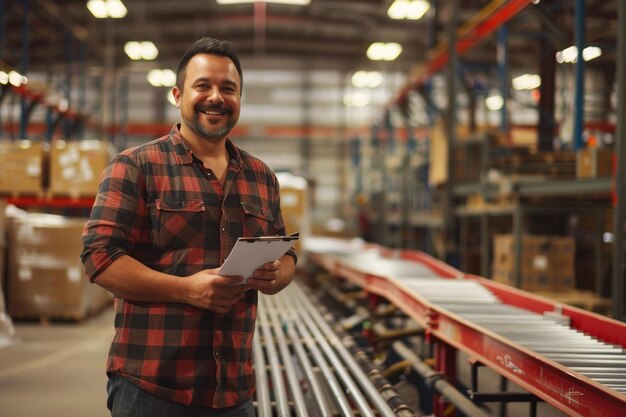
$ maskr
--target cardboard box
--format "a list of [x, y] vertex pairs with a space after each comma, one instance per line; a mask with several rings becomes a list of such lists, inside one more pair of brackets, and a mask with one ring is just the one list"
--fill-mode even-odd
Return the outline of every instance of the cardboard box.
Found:
[[70, 218], [47, 214], [25, 213], [17, 217], [9, 219], [8, 238], [9, 251], [8, 255], [7, 302], [9, 315], [15, 318], [44, 318], [81, 319], [101, 309], [111, 297], [104, 294], [105, 290], [98, 286], [89, 282], [85, 274], [80, 258], [82, 247], [82, 232], [86, 219]]
[[592, 148], [578, 151], [577, 156], [576, 172], [578, 178], [591, 178], [608, 176], [612, 176], [614, 171], [614, 164], [613, 160], [614, 156], [614, 152], [609, 149], [602, 149]]
[[[575, 240], [571, 237], [540, 235], [523, 235], [521, 239], [521, 252], [520, 269], [521, 281], [520, 285], [521, 289], [533, 291], [571, 289], [576, 287], [575, 276]], [[497, 235], [494, 237], [493, 254], [492, 277], [495, 281], [511, 285], [516, 285], [514, 273], [515, 260], [513, 235]]]
[[299, 250], [303, 247], [303, 242], [310, 233], [309, 212], [308, 185], [305, 179], [301, 177], [286, 173], [278, 173], [277, 176], [280, 186], [281, 210], [287, 234], [296, 232], [300, 232], [300, 239], [293, 245], [299, 256], [303, 253]]
[[98, 193], [99, 178], [110, 159], [108, 149], [108, 145], [104, 142], [96, 140], [86, 140], [74, 142], [68, 142], [60, 140], [53, 143], [50, 150], [50, 181], [49, 194], [54, 195], [59, 195], [75, 197], [88, 196], [94, 196]]
[[47, 144], [26, 140], [13, 141], [5, 140], [0, 140], [0, 193], [12, 195], [42, 195], [46, 180], [46, 152]]

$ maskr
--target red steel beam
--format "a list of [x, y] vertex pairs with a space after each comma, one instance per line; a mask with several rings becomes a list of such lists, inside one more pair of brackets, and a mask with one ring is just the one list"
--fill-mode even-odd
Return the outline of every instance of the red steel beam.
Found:
[[[488, 13], [483, 12], [494, 6], [488, 5], [476, 15], [487, 14], [476, 22], [476, 24], [464, 29], [459, 33], [456, 45], [456, 51], [460, 55], [471, 49], [501, 26], [507, 22], [527, 6], [533, 0], [511, 0], [506, 3], [496, 8], [492, 11]], [[430, 76], [440, 70], [449, 62], [450, 56], [449, 46], [441, 44], [436, 50], [434, 57], [431, 58], [425, 71], [401, 90], [395, 100], [396, 103], [404, 100], [410, 91], [420, 87]]]

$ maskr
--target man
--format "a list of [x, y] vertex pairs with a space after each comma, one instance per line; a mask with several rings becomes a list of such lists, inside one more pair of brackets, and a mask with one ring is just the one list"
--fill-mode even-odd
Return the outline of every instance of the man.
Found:
[[120, 153], [103, 172], [99, 192], [84, 232], [84, 250], [81, 256], [90, 279], [115, 294], [115, 336], [110, 349], [107, 370], [108, 406], [114, 417], [205, 416], [253, 416], [252, 397], [255, 385], [251, 349], [258, 293], [275, 294], [291, 283], [295, 270], [296, 257], [293, 251], [257, 270], [245, 285], [238, 285], [244, 277], [218, 276], [218, 270], [239, 236], [284, 235], [285, 229], [280, 208], [278, 183], [275, 176], [265, 164], [233, 144], [227, 136], [239, 119], [243, 79], [240, 63], [231, 43], [203, 37], [194, 43], [181, 59], [177, 72], [177, 83], [172, 92], [181, 113], [181, 123], [173, 127], [169, 135]]

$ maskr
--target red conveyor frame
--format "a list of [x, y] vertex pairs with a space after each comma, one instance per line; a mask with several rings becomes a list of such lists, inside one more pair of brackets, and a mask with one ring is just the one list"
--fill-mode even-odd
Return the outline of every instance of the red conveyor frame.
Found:
[[[413, 319], [424, 326], [428, 335], [476, 359], [494, 371], [571, 416], [590, 417], [611, 417], [626, 416], [626, 396], [608, 388], [562, 365], [460, 317], [431, 303], [387, 277], [366, 273], [355, 269], [333, 254], [311, 253], [309, 257], [310, 261], [324, 268], [334, 275], [345, 279], [361, 287], [368, 292], [384, 297]], [[422, 264], [442, 278], [460, 278], [477, 281], [487, 288], [505, 304], [538, 313], [560, 310], [563, 315], [569, 317], [571, 327], [605, 342], [626, 347], [626, 324], [588, 311], [565, 305], [480, 277], [463, 273], [421, 252], [407, 250], [395, 251], [388, 250], [386, 254], [396, 259], [411, 260]], [[386, 255], [383, 247], [380, 254]]]

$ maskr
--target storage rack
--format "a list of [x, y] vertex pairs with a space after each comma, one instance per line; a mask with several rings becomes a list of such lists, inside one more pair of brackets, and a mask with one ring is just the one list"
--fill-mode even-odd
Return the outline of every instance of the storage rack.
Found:
[[[416, 206], [399, 226], [397, 217], [381, 218], [377, 229], [384, 231], [375, 242], [394, 247], [409, 247], [425, 250], [441, 259], [460, 266], [462, 249], [456, 239], [463, 224], [478, 219], [480, 223], [480, 273], [488, 277], [490, 244], [488, 240], [490, 219], [497, 217], [512, 219], [511, 233], [515, 236], [515, 254], [519, 255], [523, 220], [537, 214], [552, 213], [558, 210], [566, 214], [579, 213], [582, 209], [567, 202], [559, 208], [547, 202], [528, 205], [526, 199], [539, 201], [543, 198], [556, 196], [566, 200], [572, 198], [584, 199], [593, 195], [599, 195], [603, 206], [612, 210], [614, 220], [610, 280], [604, 279], [601, 272], [602, 260], [596, 247], [595, 269], [596, 273], [595, 290], [599, 295], [606, 295], [606, 289], [600, 293], [606, 281], [610, 281], [611, 315], [620, 320], [626, 320], [624, 309], [626, 294], [624, 288], [625, 259], [623, 255], [626, 200], [626, 169], [623, 162], [626, 158], [625, 100], [626, 68], [626, 39], [624, 32], [626, 13], [623, 2], [618, 2], [617, 71], [617, 124], [615, 144], [616, 171], [612, 177], [588, 179], [529, 181], [522, 179], [509, 183], [512, 206], [508, 208], [491, 208], [478, 212], [459, 207], [458, 202], [471, 193], [488, 197], [502, 191], [500, 185], [485, 181], [489, 147], [485, 140], [481, 148], [480, 179], [469, 183], [459, 183], [448, 173], [448, 181], [436, 191], [442, 201], [440, 212], [425, 211]], [[448, 44], [440, 44], [422, 72], [411, 80], [390, 105], [391, 109], [405, 107], [410, 95], [419, 90], [424, 95], [423, 88], [437, 72], [448, 69], [449, 97], [456, 97], [458, 81], [449, 75], [458, 73], [458, 57], [498, 30], [498, 46], [506, 57], [506, 23], [530, 5], [530, 1], [521, 1], [491, 2], [473, 17], [460, 29], [451, 24]], [[584, 61], [580, 58], [575, 68], [574, 151], [582, 147], [581, 134], [585, 126], [583, 102], [584, 88]], [[584, 29], [585, 1], [576, 1], [574, 5], [576, 44], [580, 51], [584, 46]], [[417, 239], [398, 235], [400, 230], [433, 237], [440, 242], [439, 246], [421, 242]], [[458, 139], [454, 126], [448, 126], [446, 133], [448, 146], [451, 151], [464, 145]], [[498, 76], [506, 80], [507, 64], [506, 59], [498, 61]], [[507, 134], [509, 128], [505, 104], [501, 116], [503, 133]], [[388, 194], [409, 195], [417, 190], [408, 189], [389, 189]], [[456, 120], [456, 110], [453, 105], [448, 111], [449, 120]], [[381, 175], [399, 175], [383, 166]], [[541, 93], [547, 95], [554, 94], [554, 85]], [[546, 131], [545, 121], [540, 123], [539, 133]], [[519, 283], [519, 265], [516, 265], [515, 274]], [[452, 165], [451, 152], [448, 156], [448, 169]], [[546, 138], [540, 138], [540, 147], [545, 146]], [[378, 213], [386, 213], [386, 207], [382, 207]], [[599, 227], [595, 232], [599, 237], [602, 232]], [[382, 118], [388, 119], [389, 108]], [[402, 127], [388, 126], [392, 130]], [[456, 45], [452, 49], [446, 45]]]

